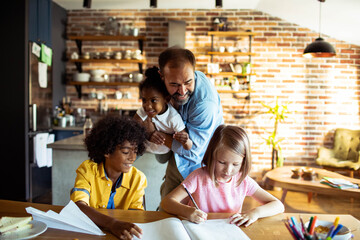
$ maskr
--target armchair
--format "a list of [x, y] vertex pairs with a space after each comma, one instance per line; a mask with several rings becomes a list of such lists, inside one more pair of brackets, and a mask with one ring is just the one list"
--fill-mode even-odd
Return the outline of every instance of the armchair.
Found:
[[334, 145], [333, 149], [329, 149], [321, 146], [318, 150], [318, 158], [316, 159], [316, 163], [321, 166], [325, 169], [333, 171], [345, 171], [349, 173], [350, 177], [354, 177], [354, 171], [359, 171], [360, 176], [360, 157], [359, 159], [360, 151], [360, 130], [352, 130], [339, 128], [335, 130], [334, 141]]

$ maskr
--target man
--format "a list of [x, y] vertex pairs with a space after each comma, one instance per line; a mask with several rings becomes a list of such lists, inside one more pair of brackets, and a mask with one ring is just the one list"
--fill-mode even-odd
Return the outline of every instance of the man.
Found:
[[[159, 63], [160, 73], [168, 91], [172, 98], [172, 103], [179, 112], [187, 128], [190, 138], [193, 142], [193, 147], [189, 150], [185, 150], [179, 141], [175, 140], [178, 136], [172, 136], [154, 132], [152, 136], [156, 144], [164, 144], [170, 147], [173, 153], [169, 159], [164, 182], [161, 187], [161, 198], [164, 197], [176, 187], [194, 170], [201, 166], [201, 162], [211, 137], [216, 128], [223, 123], [223, 114], [219, 95], [214, 87], [203, 73], [195, 70], [195, 57], [193, 53], [187, 49], [177, 48], [169, 48], [159, 55]], [[161, 157], [157, 156], [158, 160]]]

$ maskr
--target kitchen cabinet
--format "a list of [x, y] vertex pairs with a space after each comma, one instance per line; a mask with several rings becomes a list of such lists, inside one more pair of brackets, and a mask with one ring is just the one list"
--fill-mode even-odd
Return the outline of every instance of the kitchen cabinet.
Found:
[[[78, 55], [82, 57], [82, 49], [84, 41], [138, 41], [138, 48], [141, 52], [142, 57], [143, 55], [143, 44], [146, 39], [145, 36], [136, 36], [110, 35], [96, 36], [87, 35], [83, 36], [68, 36], [68, 40], [75, 40], [78, 50]], [[81, 59], [70, 59], [69, 61], [75, 63], [78, 72], [82, 72], [82, 65], [89, 63], [89, 64], [94, 63], [109, 63], [116, 64], [129, 63], [138, 64], [139, 73], [143, 73], [143, 64], [146, 64], [146, 60], [147, 59], [143, 58], [139, 60], [135, 59], [85, 59], [79, 58]], [[70, 85], [74, 85], [78, 93], [78, 97], [81, 98], [82, 92], [81, 94], [81, 89], [83, 85], [90, 86], [118, 86], [122, 85], [133, 86], [138, 86], [139, 83], [127, 82], [75, 82], [71, 81], [66, 84]]]
[[[233, 57], [234, 61], [227, 62], [230, 64], [242, 64], [240, 62], [236, 62], [238, 57], [247, 57], [246, 64], [252, 64], [252, 60], [251, 57], [257, 55], [251, 51], [252, 37], [258, 34], [246, 31], [242, 32], [228, 31], [210, 31], [207, 36], [211, 36], [211, 50], [207, 54], [211, 56], [211, 63], [218, 63], [214, 58], [214, 56], [221, 57]], [[237, 90], [225, 89], [218, 89], [218, 92], [223, 93], [248, 93], [247, 99], [250, 99], [250, 94], [252, 91], [250, 83], [251, 83], [251, 78], [256, 75], [252, 70], [247, 72], [222, 71], [216, 72], [206, 72], [211, 77], [222, 77], [231, 78], [236, 77], [242, 80], [243, 84], [248, 89]], [[215, 48], [215, 43], [222, 42], [218, 40], [221, 38], [233, 38], [229, 41], [241, 41], [241, 38], [245, 38], [243, 37], [248, 38], [248, 45], [246, 51], [239, 51], [237, 48], [232, 51], [225, 51], [225, 49], [220, 50], [220, 49]]]
[[43, 43], [49, 47], [52, 47], [51, 35], [52, 13], [52, 0], [29, 0], [29, 40], [35, 42], [39, 44]]

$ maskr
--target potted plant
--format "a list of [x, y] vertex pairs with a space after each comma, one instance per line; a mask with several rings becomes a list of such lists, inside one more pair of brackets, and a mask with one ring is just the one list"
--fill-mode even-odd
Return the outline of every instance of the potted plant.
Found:
[[276, 100], [274, 107], [266, 104], [264, 103], [261, 104], [266, 108], [267, 108], [267, 112], [264, 112], [273, 115], [269, 118], [274, 120], [274, 125], [273, 130], [267, 138], [264, 138], [266, 144], [272, 147], [272, 169], [274, 169], [275, 165], [275, 161], [276, 163], [276, 167], [280, 167], [284, 165], [283, 164], [284, 159], [282, 154], [281, 141], [285, 138], [278, 138], [277, 133], [278, 128], [278, 124], [284, 122], [290, 112], [288, 109], [288, 103], [283, 104], [279, 104], [278, 99], [277, 97]]

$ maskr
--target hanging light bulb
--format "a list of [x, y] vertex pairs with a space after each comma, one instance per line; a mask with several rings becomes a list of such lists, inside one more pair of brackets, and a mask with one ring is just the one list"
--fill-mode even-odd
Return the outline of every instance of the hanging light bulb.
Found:
[[324, 0], [317, 0], [320, 2], [319, 19], [319, 37], [313, 42], [306, 47], [304, 51], [303, 56], [307, 58], [318, 57], [332, 57], [336, 55], [336, 52], [333, 46], [322, 38], [321, 37], [321, 10], [321, 3], [326, 1]]
[[150, 0], [150, 8], [157, 8], [157, 0]]
[[91, 8], [91, 0], [83, 0], [83, 7], [86, 8]]

